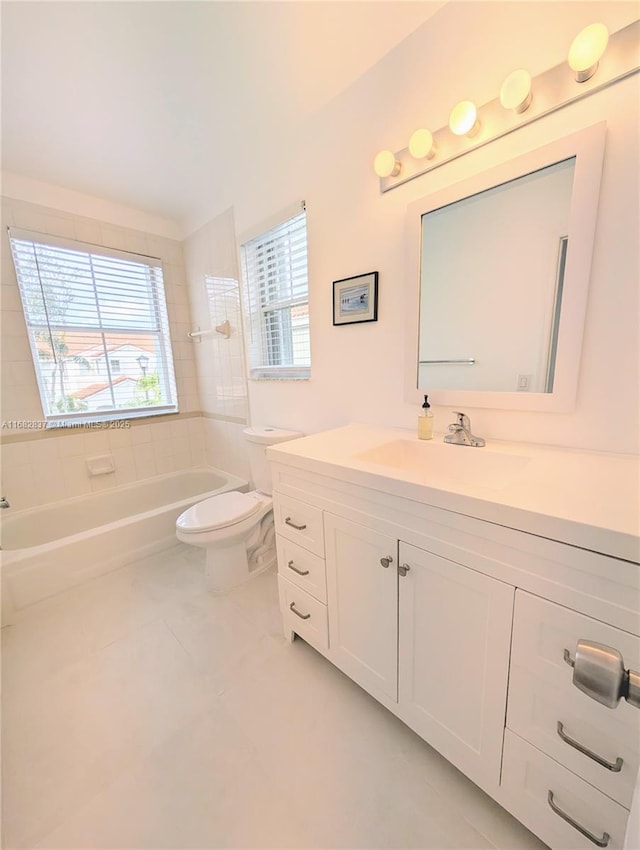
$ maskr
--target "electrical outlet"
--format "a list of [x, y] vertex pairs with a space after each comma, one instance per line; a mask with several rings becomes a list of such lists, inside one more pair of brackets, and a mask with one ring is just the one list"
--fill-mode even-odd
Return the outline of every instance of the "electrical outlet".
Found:
[[517, 391], [529, 391], [531, 383], [532, 378], [532, 374], [519, 374], [517, 382]]

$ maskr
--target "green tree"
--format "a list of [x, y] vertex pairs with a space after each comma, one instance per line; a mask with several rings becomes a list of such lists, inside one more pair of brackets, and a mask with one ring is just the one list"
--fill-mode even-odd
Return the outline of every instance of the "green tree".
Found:
[[[38, 351], [40, 360], [53, 360], [54, 364], [51, 377], [51, 384], [49, 388], [50, 406], [60, 409], [59, 404], [66, 399], [72, 399], [66, 394], [65, 381], [67, 373], [67, 364], [71, 362], [78, 363], [85, 369], [90, 370], [90, 363], [86, 358], [76, 355], [69, 355], [69, 350], [65, 340], [65, 332], [60, 332], [39, 331], [36, 335], [38, 342]], [[59, 380], [60, 394], [57, 398], [56, 389]], [[67, 412], [73, 409], [69, 407], [64, 407]], [[39, 343], [47, 347], [42, 348]], [[86, 407], [78, 409], [86, 409]]]
[[158, 372], [156, 372], [140, 377], [136, 382], [136, 390], [134, 395], [133, 404], [136, 406], [155, 406], [161, 404], [162, 400], [162, 396]]

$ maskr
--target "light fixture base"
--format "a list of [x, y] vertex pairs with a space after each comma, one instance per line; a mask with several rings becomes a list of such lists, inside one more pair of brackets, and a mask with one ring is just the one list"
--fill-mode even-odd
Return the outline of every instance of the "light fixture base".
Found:
[[523, 101], [514, 108], [514, 112], [517, 114], [521, 114], [528, 109], [532, 102], [533, 96], [531, 91], [530, 91], [524, 101]]
[[576, 82], [581, 83], [585, 82], [594, 76], [599, 66], [599, 62], [596, 62], [595, 64], [586, 69], [584, 69], [575, 73], [575, 78]]
[[466, 135], [467, 138], [473, 138], [479, 133], [480, 129], [480, 121], [476, 120], [474, 124], [471, 128]]

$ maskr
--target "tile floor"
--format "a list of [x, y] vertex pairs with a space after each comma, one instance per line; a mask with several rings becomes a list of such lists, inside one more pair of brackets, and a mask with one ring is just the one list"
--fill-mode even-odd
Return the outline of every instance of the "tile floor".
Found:
[[3, 631], [3, 827], [5, 848], [137, 848], [443, 848], [501, 848], [505, 850], [541, 850], [541, 843], [380, 705], [301, 640], [288, 644], [281, 634], [275, 573], [265, 573], [225, 597], [205, 592], [203, 551], [179, 545], [40, 604]]

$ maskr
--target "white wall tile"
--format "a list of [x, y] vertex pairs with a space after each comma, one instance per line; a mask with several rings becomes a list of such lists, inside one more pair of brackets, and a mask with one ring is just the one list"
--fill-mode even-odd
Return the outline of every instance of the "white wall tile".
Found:
[[91, 485], [89, 476], [86, 467], [86, 461], [84, 457], [72, 456], [66, 456], [63, 460], [62, 466], [66, 497], [69, 498], [77, 496], [85, 495], [91, 492]]
[[[39, 465], [34, 467], [34, 473], [37, 497], [40, 503], [44, 503], [61, 500], [66, 497], [65, 482], [63, 471], [63, 461], [56, 457], [55, 458]], [[41, 442], [51, 442], [48, 440]]]
[[173, 455], [173, 441], [170, 439], [161, 439], [155, 441], [152, 443], [153, 449], [153, 455], [159, 470], [165, 459]]
[[169, 473], [175, 471], [175, 461], [173, 456], [165, 454], [166, 455], [156, 456], [155, 460], [157, 472], [160, 475]]
[[13, 473], [3, 478], [3, 486], [4, 490], [3, 494], [9, 501], [13, 510], [20, 510], [36, 506], [42, 503], [39, 495], [36, 491], [36, 479], [34, 468], [29, 464], [20, 468], [19, 473]]
[[109, 453], [109, 436], [107, 431], [99, 430], [91, 430], [91, 432], [83, 434], [84, 453], [88, 456], [100, 455]]
[[118, 448], [113, 450], [113, 455], [116, 468], [115, 473], [116, 482], [118, 486], [132, 483], [137, 479], [135, 463], [135, 450], [129, 447]]
[[109, 445], [111, 450], [128, 447], [131, 446], [131, 429], [125, 428], [110, 428], [108, 431]]
[[71, 434], [55, 438], [58, 446], [58, 456], [63, 459], [69, 458], [73, 458], [84, 455], [85, 447], [81, 431], [78, 430]]
[[113, 489], [116, 487], [116, 477], [114, 473], [108, 473], [110, 474], [97, 475], [90, 478], [91, 491], [95, 493]]
[[133, 425], [131, 429], [131, 442], [132, 446], [137, 446], [142, 444], [151, 442], [152, 437], [151, 432], [151, 426], [146, 424], [144, 425]]
[[153, 476], [157, 474], [157, 470], [153, 446], [151, 443], [137, 445], [133, 449], [134, 462], [137, 479], [145, 479]]

